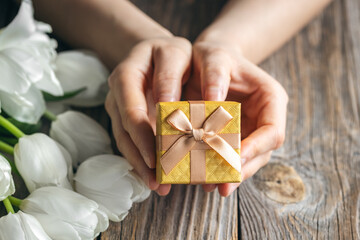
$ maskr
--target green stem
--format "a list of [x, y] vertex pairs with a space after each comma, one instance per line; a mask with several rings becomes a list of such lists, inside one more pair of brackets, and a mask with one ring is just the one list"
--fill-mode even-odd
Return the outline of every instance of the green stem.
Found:
[[13, 155], [14, 151], [14, 148], [10, 145], [0, 140], [0, 151], [2, 151], [9, 154]]
[[10, 213], [14, 214], [15, 212], [11, 203], [9, 199], [10, 198], [7, 198], [3, 200], [3, 203], [8, 213]]
[[8, 199], [10, 200], [11, 204], [17, 207], [21, 207], [20, 206], [22, 202], [22, 200], [12, 196], [9, 196]]
[[53, 121], [57, 120], [57, 116], [53, 113], [48, 110], [46, 110], [43, 115], [43, 117], [47, 118], [48, 120]]
[[24, 136], [25, 134], [13, 124], [1, 115], [0, 116], [0, 126], [2, 126], [8, 131], [14, 135], [15, 137], [20, 138]]

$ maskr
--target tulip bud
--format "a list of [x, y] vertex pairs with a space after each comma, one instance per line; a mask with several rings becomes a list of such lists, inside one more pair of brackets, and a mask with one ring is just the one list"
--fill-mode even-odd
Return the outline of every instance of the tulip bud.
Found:
[[47, 235], [42, 227], [38, 221], [32, 216], [19, 211], [15, 214], [11, 214], [11, 213], [4, 217], [0, 218], [0, 240], [51, 240], [51, 238]]
[[50, 136], [64, 146], [70, 153], [73, 160], [73, 166], [77, 167], [79, 163], [92, 156], [107, 153], [113, 153], [111, 146], [111, 141], [109, 136], [105, 129], [94, 120], [82, 113], [73, 111], [68, 111], [59, 115], [58, 115], [56, 120], [52, 123], [50, 131]]
[[108, 216], [110, 220], [117, 222], [123, 220], [131, 207], [133, 202], [140, 202], [148, 198], [151, 192], [140, 178], [132, 171], [133, 167], [129, 164], [127, 160], [121, 157], [113, 155], [101, 155], [92, 157], [81, 164], [74, 178], [74, 182], [76, 191], [85, 196], [95, 201], [100, 205], [100, 209], [104, 211]]
[[59, 53], [55, 61], [56, 69], [55, 73], [62, 87], [65, 92], [72, 92], [85, 87], [85, 90], [73, 97], [61, 102], [76, 106], [96, 106], [104, 103], [108, 90], [107, 83], [107, 79], [109, 75], [109, 71], [107, 69], [94, 52], [74, 50], [76, 51], [66, 51]]
[[4, 199], [13, 194], [14, 194], [15, 190], [15, 187], [13, 179], [11, 173], [11, 167], [7, 160], [2, 156], [0, 154], [0, 201], [4, 200]]
[[72, 164], [70, 155], [64, 147], [46, 135], [41, 133], [36, 133], [36, 134], [25, 136], [19, 139], [19, 141], [14, 150], [15, 161], [17, 168], [21, 175], [30, 193], [36, 189], [45, 186], [57, 186], [72, 189], [71, 183], [73, 174], [72, 169]]
[[108, 228], [109, 222], [107, 217], [98, 207], [97, 203], [77, 193], [67, 189], [56, 187], [44, 187], [36, 190], [20, 203], [20, 209], [26, 213], [30, 214], [38, 220], [48, 235], [53, 239], [70, 239], [74, 240], [79, 239], [93, 239]]

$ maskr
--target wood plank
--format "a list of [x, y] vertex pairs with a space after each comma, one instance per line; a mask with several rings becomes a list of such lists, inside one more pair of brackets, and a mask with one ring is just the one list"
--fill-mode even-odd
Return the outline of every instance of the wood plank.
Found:
[[358, 25], [360, 21], [360, 2], [356, 0], [335, 1], [335, 2], [292, 41], [261, 65], [265, 70], [269, 72], [284, 85], [290, 97], [286, 141], [285, 146], [274, 153], [271, 162], [284, 164], [295, 169], [302, 179], [307, 193], [302, 201], [295, 203], [281, 203], [281, 191], [289, 191], [283, 183], [287, 179], [281, 178], [262, 183], [271, 185], [279, 194], [271, 199], [257, 183], [258, 179], [266, 179], [272, 169], [261, 171], [253, 178], [240, 186], [239, 199], [241, 237], [245, 239], [360, 239], [359, 211], [360, 193], [360, 176], [358, 172], [360, 168], [360, 66], [360, 33]]
[[[135, 204], [124, 221], [120, 223], [111, 223], [109, 230], [102, 234], [101, 239], [181, 239], [238, 239], [238, 211], [237, 206], [238, 202], [237, 195], [234, 194], [227, 198], [220, 197], [219, 193], [205, 193], [200, 186], [178, 186], [173, 186], [171, 193], [165, 197], [160, 197], [154, 192], [149, 199], [141, 204]], [[193, 1], [189, 0], [185, 1], [180, 0], [174, 1], [154, 0], [156, 1], [143, 1], [137, 0], [133, 2], [154, 19], [169, 29], [176, 35], [185, 37], [193, 41], [196, 37], [215, 17], [225, 2], [223, 1]]]
[[102, 239], [186, 239], [237, 239], [237, 196], [234, 194], [227, 198], [220, 197], [218, 193], [205, 193], [200, 186], [192, 186], [178, 185], [173, 187], [171, 193], [166, 197], [159, 197], [156, 193], [152, 193], [151, 197], [143, 203], [137, 204], [131, 209], [130, 213], [123, 222], [110, 225], [109, 230], [102, 234]]

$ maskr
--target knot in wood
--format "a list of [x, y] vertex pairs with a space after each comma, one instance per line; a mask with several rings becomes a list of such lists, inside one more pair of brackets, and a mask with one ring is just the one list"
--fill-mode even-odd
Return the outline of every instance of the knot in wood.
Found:
[[305, 195], [305, 187], [301, 178], [298, 174], [293, 167], [287, 166], [280, 163], [269, 163], [264, 167], [257, 172], [253, 179], [255, 186], [261, 191], [269, 198], [275, 201], [282, 203], [293, 203], [301, 201]]

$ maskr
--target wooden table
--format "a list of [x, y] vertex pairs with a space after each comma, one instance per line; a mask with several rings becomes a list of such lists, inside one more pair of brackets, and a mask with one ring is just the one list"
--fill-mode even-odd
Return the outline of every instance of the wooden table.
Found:
[[[168, 197], [160, 197], [153, 193], [149, 199], [140, 204], [135, 204], [127, 218], [122, 223], [112, 223], [107, 231], [101, 235], [100, 239], [235, 239], [347, 239], [360, 239], [360, 36], [360, 0], [336, 0], [326, 10], [293, 39], [260, 66], [281, 82], [288, 92], [290, 99], [288, 110], [286, 141], [283, 147], [273, 153], [270, 163], [252, 178], [241, 184], [239, 190], [227, 198], [220, 197], [218, 193], [205, 193], [200, 186], [174, 186]], [[175, 34], [194, 40], [199, 32], [212, 21], [223, 5], [224, 1], [206, 0], [155, 0], [151, 1], [135, 0], [135, 4]], [[89, 110], [92, 116], [108, 127], [109, 121], [102, 107]], [[0, 8], [1, 18], [4, 10]]]

